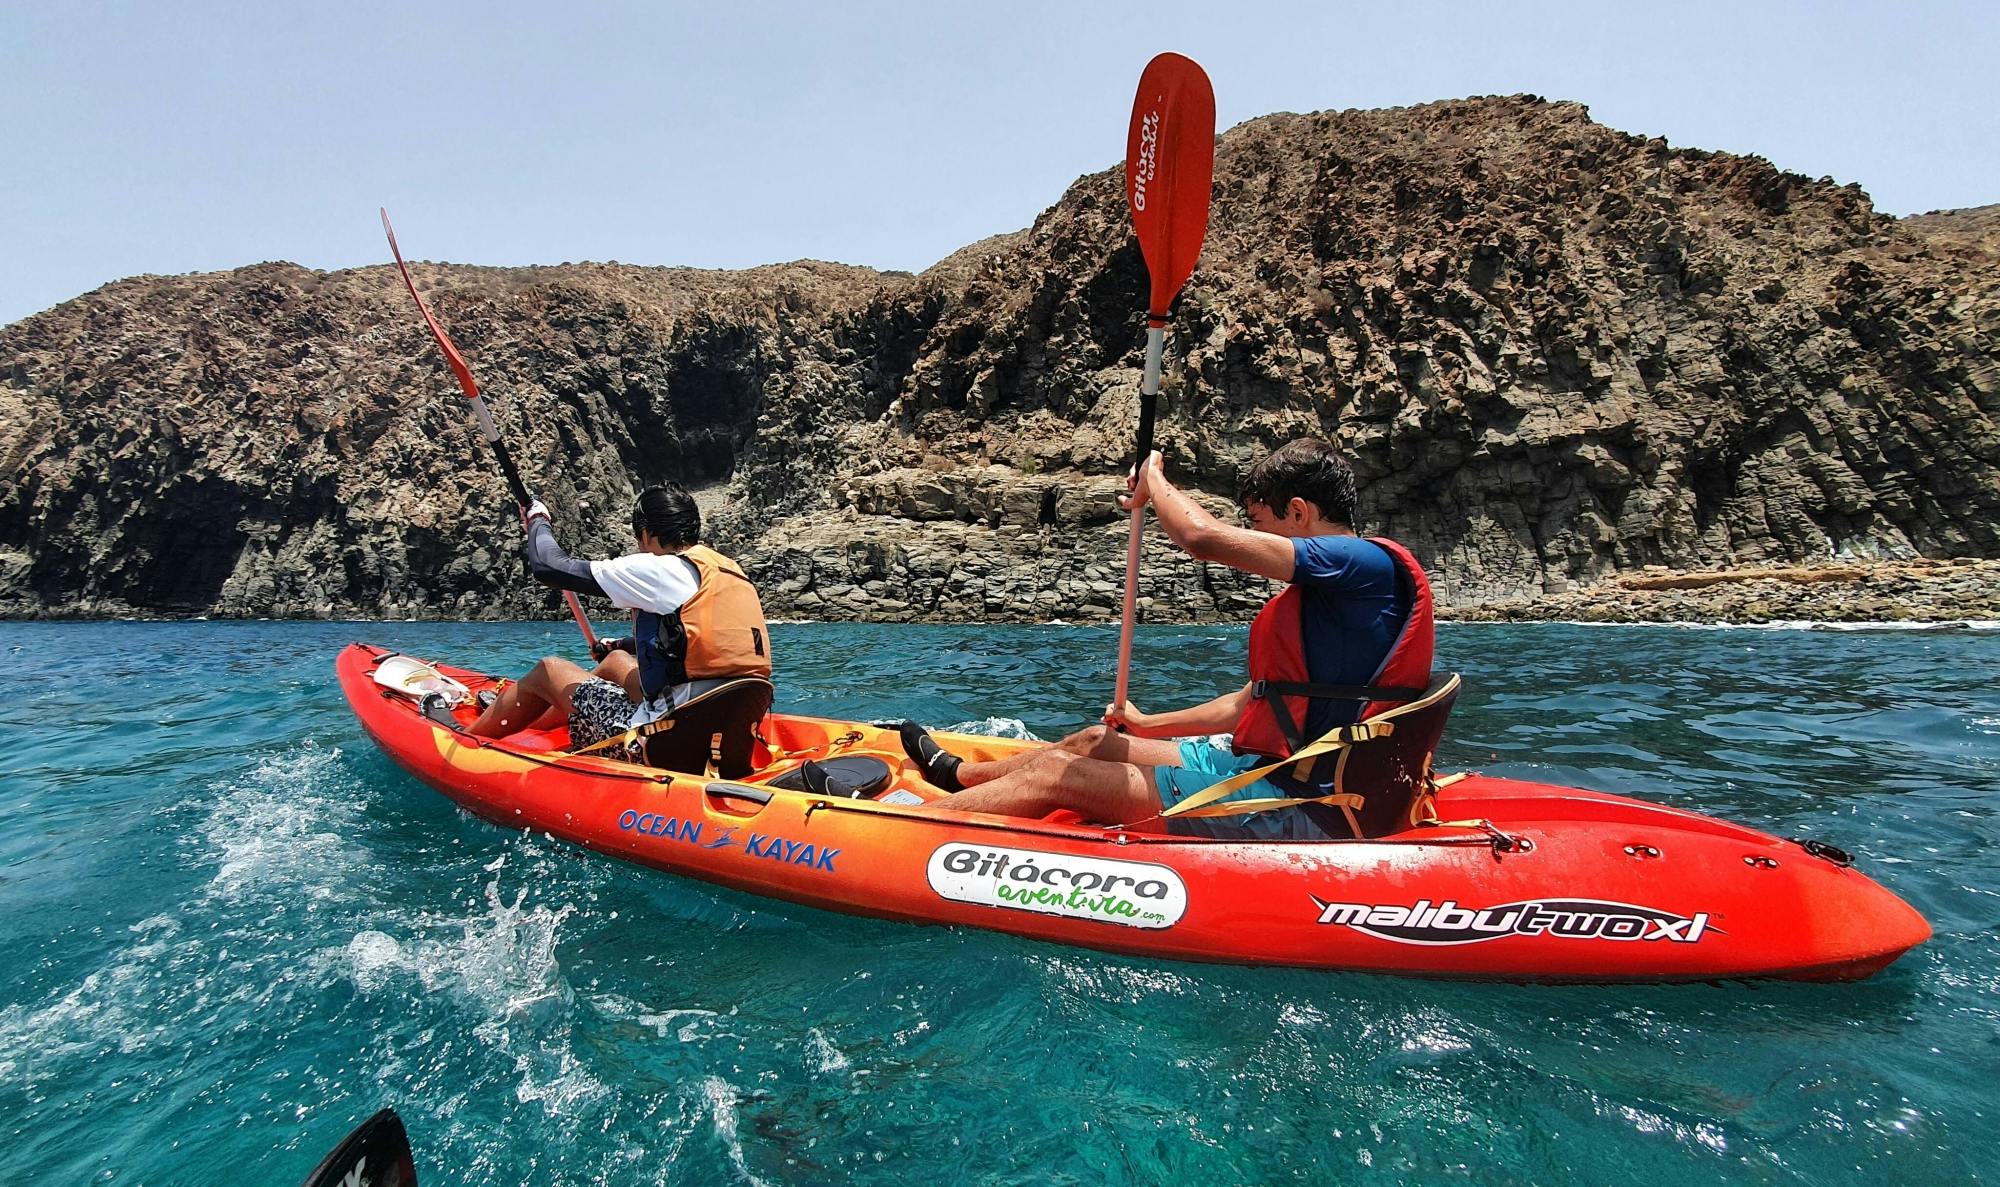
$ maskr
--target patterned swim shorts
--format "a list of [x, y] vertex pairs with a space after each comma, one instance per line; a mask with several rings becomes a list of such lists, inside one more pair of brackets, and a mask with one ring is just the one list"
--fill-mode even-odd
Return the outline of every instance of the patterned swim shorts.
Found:
[[[634, 707], [622, 687], [605, 679], [593, 677], [577, 685], [572, 694], [572, 704], [568, 719], [571, 751], [581, 749], [628, 730]], [[593, 752], [594, 756], [632, 762], [643, 762], [641, 743], [634, 742]]]

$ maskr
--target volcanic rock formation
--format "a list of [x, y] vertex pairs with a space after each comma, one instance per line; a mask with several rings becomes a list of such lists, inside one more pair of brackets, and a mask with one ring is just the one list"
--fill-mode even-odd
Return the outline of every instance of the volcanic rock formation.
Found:
[[[1210, 240], [1170, 331], [1159, 440], [1171, 475], [1228, 514], [1236, 475], [1274, 445], [1308, 432], [1340, 442], [1356, 460], [1365, 529], [1399, 536], [1431, 567], [1441, 601], [1460, 608], [1570, 594], [1624, 571], [2000, 556], [2000, 219], [1992, 208], [1898, 220], [1876, 214], [1860, 188], [1783, 173], [1762, 159], [1688, 150], [1601, 127], [1578, 105], [1521, 97], [1254, 119], [1219, 139]], [[1115, 169], [1083, 178], [1029, 229], [970, 246], [918, 276], [808, 262], [727, 273], [596, 264], [513, 270], [417, 265], [419, 284], [485, 384], [522, 466], [576, 553], [620, 551], [635, 486], [669, 477], [700, 487], [715, 535], [759, 576], [770, 613], [823, 618], [1077, 619], [1115, 614], [1123, 568], [1123, 520], [1114, 503], [1136, 414], [1145, 276]], [[488, 616], [541, 612], [555, 603], [522, 577], [514, 509], [392, 267], [325, 273], [267, 263], [216, 275], [123, 280], [0, 331], [0, 613]], [[1151, 619], [1236, 618], [1266, 596], [1263, 582], [1195, 563], [1156, 542], [1140, 590]]]

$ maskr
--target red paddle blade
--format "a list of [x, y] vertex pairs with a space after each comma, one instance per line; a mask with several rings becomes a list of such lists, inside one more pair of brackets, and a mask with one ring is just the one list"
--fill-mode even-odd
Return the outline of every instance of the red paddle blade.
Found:
[[421, 312], [467, 398], [478, 400], [480, 392], [468, 366], [437, 321], [429, 308], [418, 293], [400, 251], [386, 208], [380, 208], [382, 223], [400, 272], [410, 293]]
[[1138, 86], [1128, 136], [1126, 187], [1128, 203], [1150, 277], [1149, 320], [1163, 326], [1167, 309], [1195, 267], [1205, 235], [1210, 205], [1215, 129], [1214, 97], [1211, 85], [1202, 67], [1182, 55], [1162, 52], [1146, 66]]

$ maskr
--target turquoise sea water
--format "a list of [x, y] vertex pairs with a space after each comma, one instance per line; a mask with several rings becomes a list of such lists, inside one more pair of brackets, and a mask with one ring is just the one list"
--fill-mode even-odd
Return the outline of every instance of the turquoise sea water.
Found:
[[[2000, 634], [1456, 626], [1441, 631], [1442, 661], [1468, 675], [1443, 763], [1668, 800], [1765, 828], [1834, 841], [1931, 918], [1938, 937], [1866, 984], [1579, 987], [1460, 984], [1131, 960], [1000, 936], [849, 918], [712, 889], [480, 823], [398, 772], [361, 737], [330, 678], [334, 652], [355, 639], [507, 672], [576, 641], [562, 624], [0, 624], [0, 1183], [295, 1183], [350, 1126], [386, 1103], [407, 1120], [424, 1184], [1606, 1183], [1951, 1184], [1981, 1181], [2000, 1159]], [[1107, 699], [1115, 629], [788, 626], [775, 629], [783, 708], [844, 718], [901, 716], [1058, 736]], [[1237, 671], [1241, 629], [1142, 630], [1133, 698], [1150, 709], [1210, 695]]]

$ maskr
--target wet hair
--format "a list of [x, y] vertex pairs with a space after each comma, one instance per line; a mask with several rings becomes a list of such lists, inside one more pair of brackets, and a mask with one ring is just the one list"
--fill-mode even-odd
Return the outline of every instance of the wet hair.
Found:
[[1283, 445], [1243, 474], [1238, 483], [1238, 504], [1246, 508], [1255, 502], [1282, 516], [1292, 497], [1301, 498], [1316, 506], [1325, 519], [1352, 528], [1357, 515], [1357, 496], [1354, 476], [1348, 461], [1330, 445], [1316, 438], [1303, 438]]
[[698, 543], [700, 531], [700, 512], [690, 493], [677, 482], [646, 487], [639, 495], [633, 508], [633, 529], [636, 536], [641, 530], [649, 531], [661, 544], [671, 548], [684, 547]]

